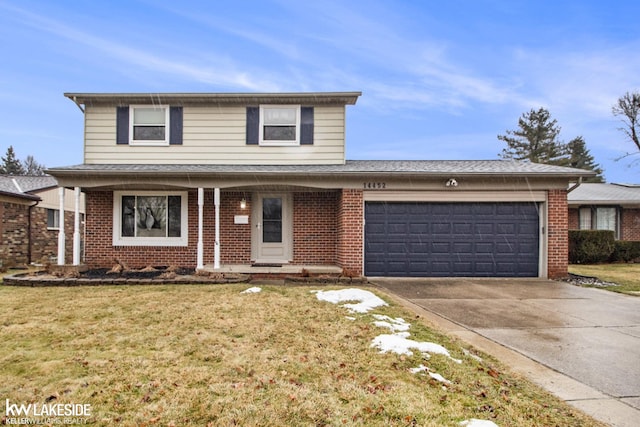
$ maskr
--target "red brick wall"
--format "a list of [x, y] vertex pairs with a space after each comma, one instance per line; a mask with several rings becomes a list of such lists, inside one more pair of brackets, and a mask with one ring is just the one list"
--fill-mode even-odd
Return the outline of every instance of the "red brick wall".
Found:
[[118, 259], [129, 266], [138, 268], [150, 265], [154, 266], [173, 265], [194, 267], [196, 263], [197, 222], [197, 192], [188, 192], [188, 233], [189, 245], [185, 247], [157, 246], [152, 247], [140, 246], [113, 246], [113, 193], [109, 191], [86, 191], [86, 231], [85, 262], [89, 267], [109, 267], [113, 265], [113, 260]]
[[621, 216], [621, 240], [634, 241], [640, 241], [640, 209], [631, 209], [623, 208]]
[[4, 264], [8, 265], [25, 264], [28, 262], [28, 238], [27, 234], [28, 206], [9, 202], [1, 202], [0, 207], [1, 219], [2, 223], [0, 227], [2, 242], [2, 246], [0, 256]]
[[[221, 264], [240, 264], [247, 265], [251, 263], [251, 193], [239, 192], [221, 192], [221, 199], [220, 228], [221, 238]], [[213, 198], [204, 202], [206, 208], [208, 204], [210, 212], [209, 221], [205, 221], [205, 230], [209, 232], [211, 236], [210, 238], [205, 238], [205, 247], [210, 242], [214, 241], [215, 222], [214, 219]], [[234, 215], [249, 215], [249, 224], [234, 224]], [[210, 257], [205, 250], [205, 264], [213, 264], [213, 246], [211, 245]], [[246, 202], [246, 209], [240, 209], [240, 202], [244, 198]]]
[[343, 189], [339, 197], [338, 216], [338, 250], [337, 259], [338, 265], [350, 270], [355, 274], [362, 275], [363, 257], [364, 210], [363, 194], [362, 190], [348, 189]]
[[[26, 264], [30, 262], [47, 262], [57, 258], [58, 230], [48, 230], [47, 225], [47, 209], [36, 206], [31, 208], [31, 234], [28, 236], [29, 220], [29, 206], [15, 203], [3, 202], [0, 206], [0, 215], [2, 219], [2, 224], [0, 231], [3, 246], [0, 250], [3, 261], [15, 264]], [[73, 246], [74, 212], [65, 212], [64, 223], [66, 237], [65, 248], [67, 261], [71, 263]], [[29, 244], [31, 252], [29, 255]]]
[[[51, 230], [47, 228], [47, 208], [36, 207], [32, 209], [31, 219], [32, 217], [31, 239], [32, 251], [31, 256], [32, 262], [51, 261], [55, 257], [57, 260], [58, 240], [58, 230]], [[73, 262], [73, 243], [74, 221], [75, 213], [70, 211], [65, 211], [64, 218], [65, 246], [65, 262], [69, 264]], [[81, 243], [84, 238], [82, 229], [81, 231]]]
[[293, 264], [306, 264], [335, 265], [337, 260], [337, 230], [338, 192], [302, 192], [293, 194]]
[[579, 209], [575, 208], [571, 208], [568, 212], [569, 230], [576, 230], [580, 229], [579, 216]]
[[569, 219], [566, 190], [548, 190], [548, 222], [547, 226], [548, 246], [548, 267], [547, 271], [548, 277], [552, 279], [565, 277], [568, 273], [568, 229]]

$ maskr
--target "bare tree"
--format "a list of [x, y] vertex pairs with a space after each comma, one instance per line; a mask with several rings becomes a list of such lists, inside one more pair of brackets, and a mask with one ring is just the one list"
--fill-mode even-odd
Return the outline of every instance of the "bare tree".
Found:
[[628, 92], [619, 98], [616, 104], [612, 108], [613, 115], [621, 117], [621, 121], [625, 124], [625, 127], [620, 128], [635, 145], [640, 152], [640, 92]]
[[44, 170], [45, 166], [36, 161], [32, 155], [28, 155], [23, 162], [23, 167], [25, 176], [26, 175], [36, 176], [40, 176], [45, 175]]

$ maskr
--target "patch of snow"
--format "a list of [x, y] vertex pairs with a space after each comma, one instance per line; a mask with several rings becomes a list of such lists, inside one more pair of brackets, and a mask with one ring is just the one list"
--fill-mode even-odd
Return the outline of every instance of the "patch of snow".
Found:
[[258, 293], [262, 291], [263, 290], [259, 287], [253, 287], [246, 289], [247, 290], [241, 292], [241, 294]]
[[355, 321], [356, 319], [355, 317], [349, 316], [345, 316], [346, 319], [349, 320]]
[[414, 353], [409, 349], [414, 349], [422, 353], [441, 354], [447, 356], [457, 363], [461, 363], [461, 360], [452, 358], [448, 350], [441, 345], [429, 342], [421, 342], [409, 339], [408, 340], [409, 332], [400, 332], [393, 334], [383, 334], [378, 336], [373, 339], [371, 346], [379, 348], [381, 353], [392, 352], [403, 355], [411, 355]]
[[462, 349], [463, 353], [467, 356], [479, 362], [482, 362], [483, 360], [482, 358], [478, 356], [473, 354], [469, 351], [466, 349]]
[[460, 426], [467, 427], [497, 427], [499, 426], [491, 421], [475, 419], [470, 419], [472, 420], [465, 420], [459, 423]]
[[414, 374], [416, 374], [422, 372], [427, 372], [429, 376], [437, 381], [441, 382], [447, 385], [453, 384], [450, 381], [446, 379], [441, 375], [437, 373], [431, 372], [430, 369], [422, 364], [421, 364], [416, 368], [411, 368], [409, 371]]
[[344, 290], [320, 291], [314, 291], [318, 300], [330, 302], [336, 304], [351, 301], [360, 301], [356, 304], [343, 304], [342, 306], [348, 309], [352, 312], [365, 313], [377, 307], [389, 305], [386, 302], [371, 292], [359, 289], [342, 289]]
[[372, 316], [378, 320], [373, 322], [375, 326], [388, 328], [393, 332], [405, 331], [409, 330], [410, 326], [411, 325], [401, 318], [395, 318], [395, 319], [385, 315], [373, 314]]
[[414, 368], [410, 368], [409, 371], [414, 374], [421, 373], [419, 372], [424, 372], [429, 370], [430, 369], [422, 364], [421, 363], [418, 367]]
[[435, 380], [445, 384], [448, 385], [452, 384], [451, 381], [448, 380], [443, 377], [439, 374], [438, 373], [428, 372], [428, 375]]

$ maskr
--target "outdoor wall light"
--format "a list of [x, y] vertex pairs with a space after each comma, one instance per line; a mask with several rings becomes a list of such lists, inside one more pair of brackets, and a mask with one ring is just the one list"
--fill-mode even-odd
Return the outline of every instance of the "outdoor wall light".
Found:
[[448, 180], [445, 185], [447, 187], [458, 187], [459, 184], [458, 183], [456, 179], [452, 178]]
[[242, 209], [246, 209], [247, 203], [246, 204], [246, 199], [244, 198], [242, 198], [240, 202], [240, 208]]

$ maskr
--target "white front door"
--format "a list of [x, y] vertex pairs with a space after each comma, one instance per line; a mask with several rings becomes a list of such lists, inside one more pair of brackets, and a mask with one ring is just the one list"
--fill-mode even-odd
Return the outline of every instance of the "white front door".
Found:
[[253, 230], [254, 254], [253, 258], [256, 263], [288, 263], [292, 257], [291, 243], [292, 239], [292, 216], [291, 195], [284, 193], [267, 193], [255, 195], [253, 218]]

